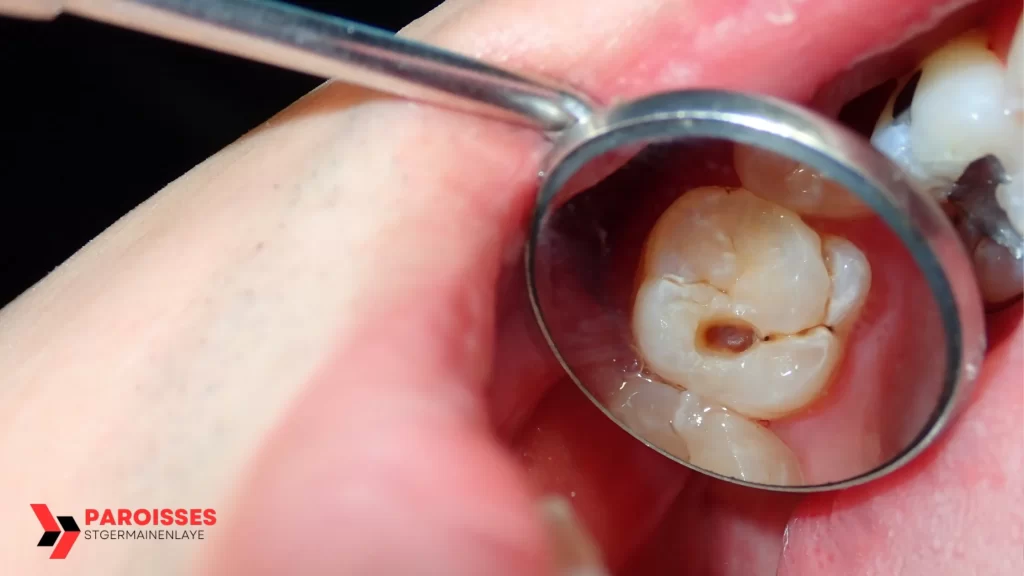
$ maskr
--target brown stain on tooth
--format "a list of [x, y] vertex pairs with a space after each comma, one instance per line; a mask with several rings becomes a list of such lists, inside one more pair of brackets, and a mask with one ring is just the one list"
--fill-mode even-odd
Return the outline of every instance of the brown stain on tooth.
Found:
[[739, 354], [749, 349], [760, 339], [755, 328], [748, 323], [734, 319], [720, 319], [704, 323], [698, 330], [699, 338], [699, 345], [708, 351], [723, 354]]

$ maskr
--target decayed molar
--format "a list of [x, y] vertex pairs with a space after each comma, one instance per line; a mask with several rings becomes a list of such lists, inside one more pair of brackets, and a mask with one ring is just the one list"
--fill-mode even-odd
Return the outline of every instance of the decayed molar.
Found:
[[[1022, 78], [1023, 52], [1022, 19], [1018, 19], [1016, 30], [1005, 63], [990, 48], [985, 34], [974, 30], [955, 38], [923, 60], [916, 74], [903, 79], [879, 120], [871, 142], [908, 173], [920, 187], [931, 193], [938, 200], [960, 205], [965, 198], [969, 205], [958, 206], [962, 218], [980, 220], [972, 225], [986, 230], [986, 234], [1002, 245], [963, 238], [974, 258], [975, 270], [986, 302], [991, 305], [1018, 297], [1024, 289], [1020, 279], [1020, 270], [1024, 263], [1019, 252], [1019, 237], [1024, 231], [1024, 86]], [[980, 182], [971, 189], [965, 189], [964, 177], [985, 158], [994, 158], [1000, 166], [1001, 179], [991, 182]], [[983, 208], [987, 213], [974, 213], [976, 208]]]
[[638, 349], [650, 369], [667, 381], [752, 418], [772, 419], [791, 414], [810, 404], [824, 391], [842, 354], [842, 333], [830, 329], [846, 327], [856, 317], [870, 287], [870, 272], [865, 258], [855, 246], [845, 240], [828, 238], [824, 241], [793, 212], [756, 196], [746, 190], [709, 187], [689, 190], [662, 215], [649, 236], [633, 313], [633, 329]]
[[980, 290], [985, 301], [991, 305], [1000, 305], [1016, 299], [1024, 289], [1024, 260], [1016, 258], [1010, 253], [1008, 249], [986, 238], [982, 238], [974, 248], [972, 252], [973, 261]]
[[637, 373], [625, 373], [619, 395], [609, 404], [613, 414], [634, 432], [668, 452], [701, 468], [719, 474], [755, 483], [777, 485], [800, 485], [803, 481], [801, 467], [794, 453], [769, 429], [721, 406], [700, 397]]
[[807, 166], [756, 147], [737, 144], [734, 149], [734, 166], [744, 188], [761, 197], [803, 215], [844, 219], [860, 217], [870, 214], [871, 210], [858, 198], [833, 181], [825, 178]]
[[1006, 64], [988, 48], [987, 37], [981, 32], [973, 31], [955, 38], [926, 58], [913, 76], [904, 79], [881, 116], [872, 137], [872, 143], [895, 162], [938, 199], [945, 199], [957, 179], [972, 161], [993, 154], [1002, 164], [1008, 177], [1007, 183], [998, 195], [1015, 228], [1024, 232], [1020, 179], [1024, 155], [1024, 128], [1021, 104], [1020, 23]]

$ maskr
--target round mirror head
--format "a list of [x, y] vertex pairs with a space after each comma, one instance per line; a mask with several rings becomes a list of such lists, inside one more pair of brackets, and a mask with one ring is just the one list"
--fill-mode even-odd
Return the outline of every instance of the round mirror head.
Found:
[[982, 313], [976, 287], [970, 279], [970, 265], [941, 209], [903, 184], [896, 169], [844, 128], [782, 104], [728, 93], [700, 92], [659, 96], [627, 106], [566, 140], [542, 186], [527, 259], [533, 305], [550, 344], [569, 375], [603, 411], [634, 436], [677, 461], [724, 479], [779, 490], [806, 491], [843, 487], [871, 480], [900, 466], [931, 442], [950, 419], [983, 352]]

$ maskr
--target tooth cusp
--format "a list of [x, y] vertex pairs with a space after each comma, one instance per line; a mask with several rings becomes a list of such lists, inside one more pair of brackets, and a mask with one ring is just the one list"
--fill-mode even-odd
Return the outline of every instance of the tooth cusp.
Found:
[[829, 235], [823, 239], [823, 254], [832, 283], [829, 301], [825, 316], [824, 325], [839, 329], [848, 329], [851, 320], [856, 318], [868, 295], [871, 283], [871, 267], [864, 253], [847, 239]]

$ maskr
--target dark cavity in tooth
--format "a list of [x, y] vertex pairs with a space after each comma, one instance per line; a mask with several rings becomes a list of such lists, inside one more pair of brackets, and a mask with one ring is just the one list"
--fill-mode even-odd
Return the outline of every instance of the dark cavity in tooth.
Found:
[[995, 192], [999, 184], [1004, 182], [1006, 176], [1002, 165], [996, 157], [988, 155], [974, 161], [967, 166], [953, 187], [948, 199], [954, 213], [954, 221], [959, 227], [987, 236], [1000, 245], [1008, 249], [1015, 258], [1020, 259], [1024, 257], [1021, 246], [1024, 241], [1010, 223], [1005, 212], [996, 200]]
[[737, 354], [748, 350], [760, 338], [753, 326], [743, 321], [732, 319], [721, 319], [709, 322], [702, 326], [699, 331], [702, 347], [712, 352], [728, 354]]
[[909, 112], [915, 92], [921, 77], [922, 71], [918, 70], [913, 75], [904, 87], [900, 91], [897, 95], [894, 101], [893, 114], [893, 118], [899, 118], [905, 111], [907, 114], [906, 121], [912, 121]]

